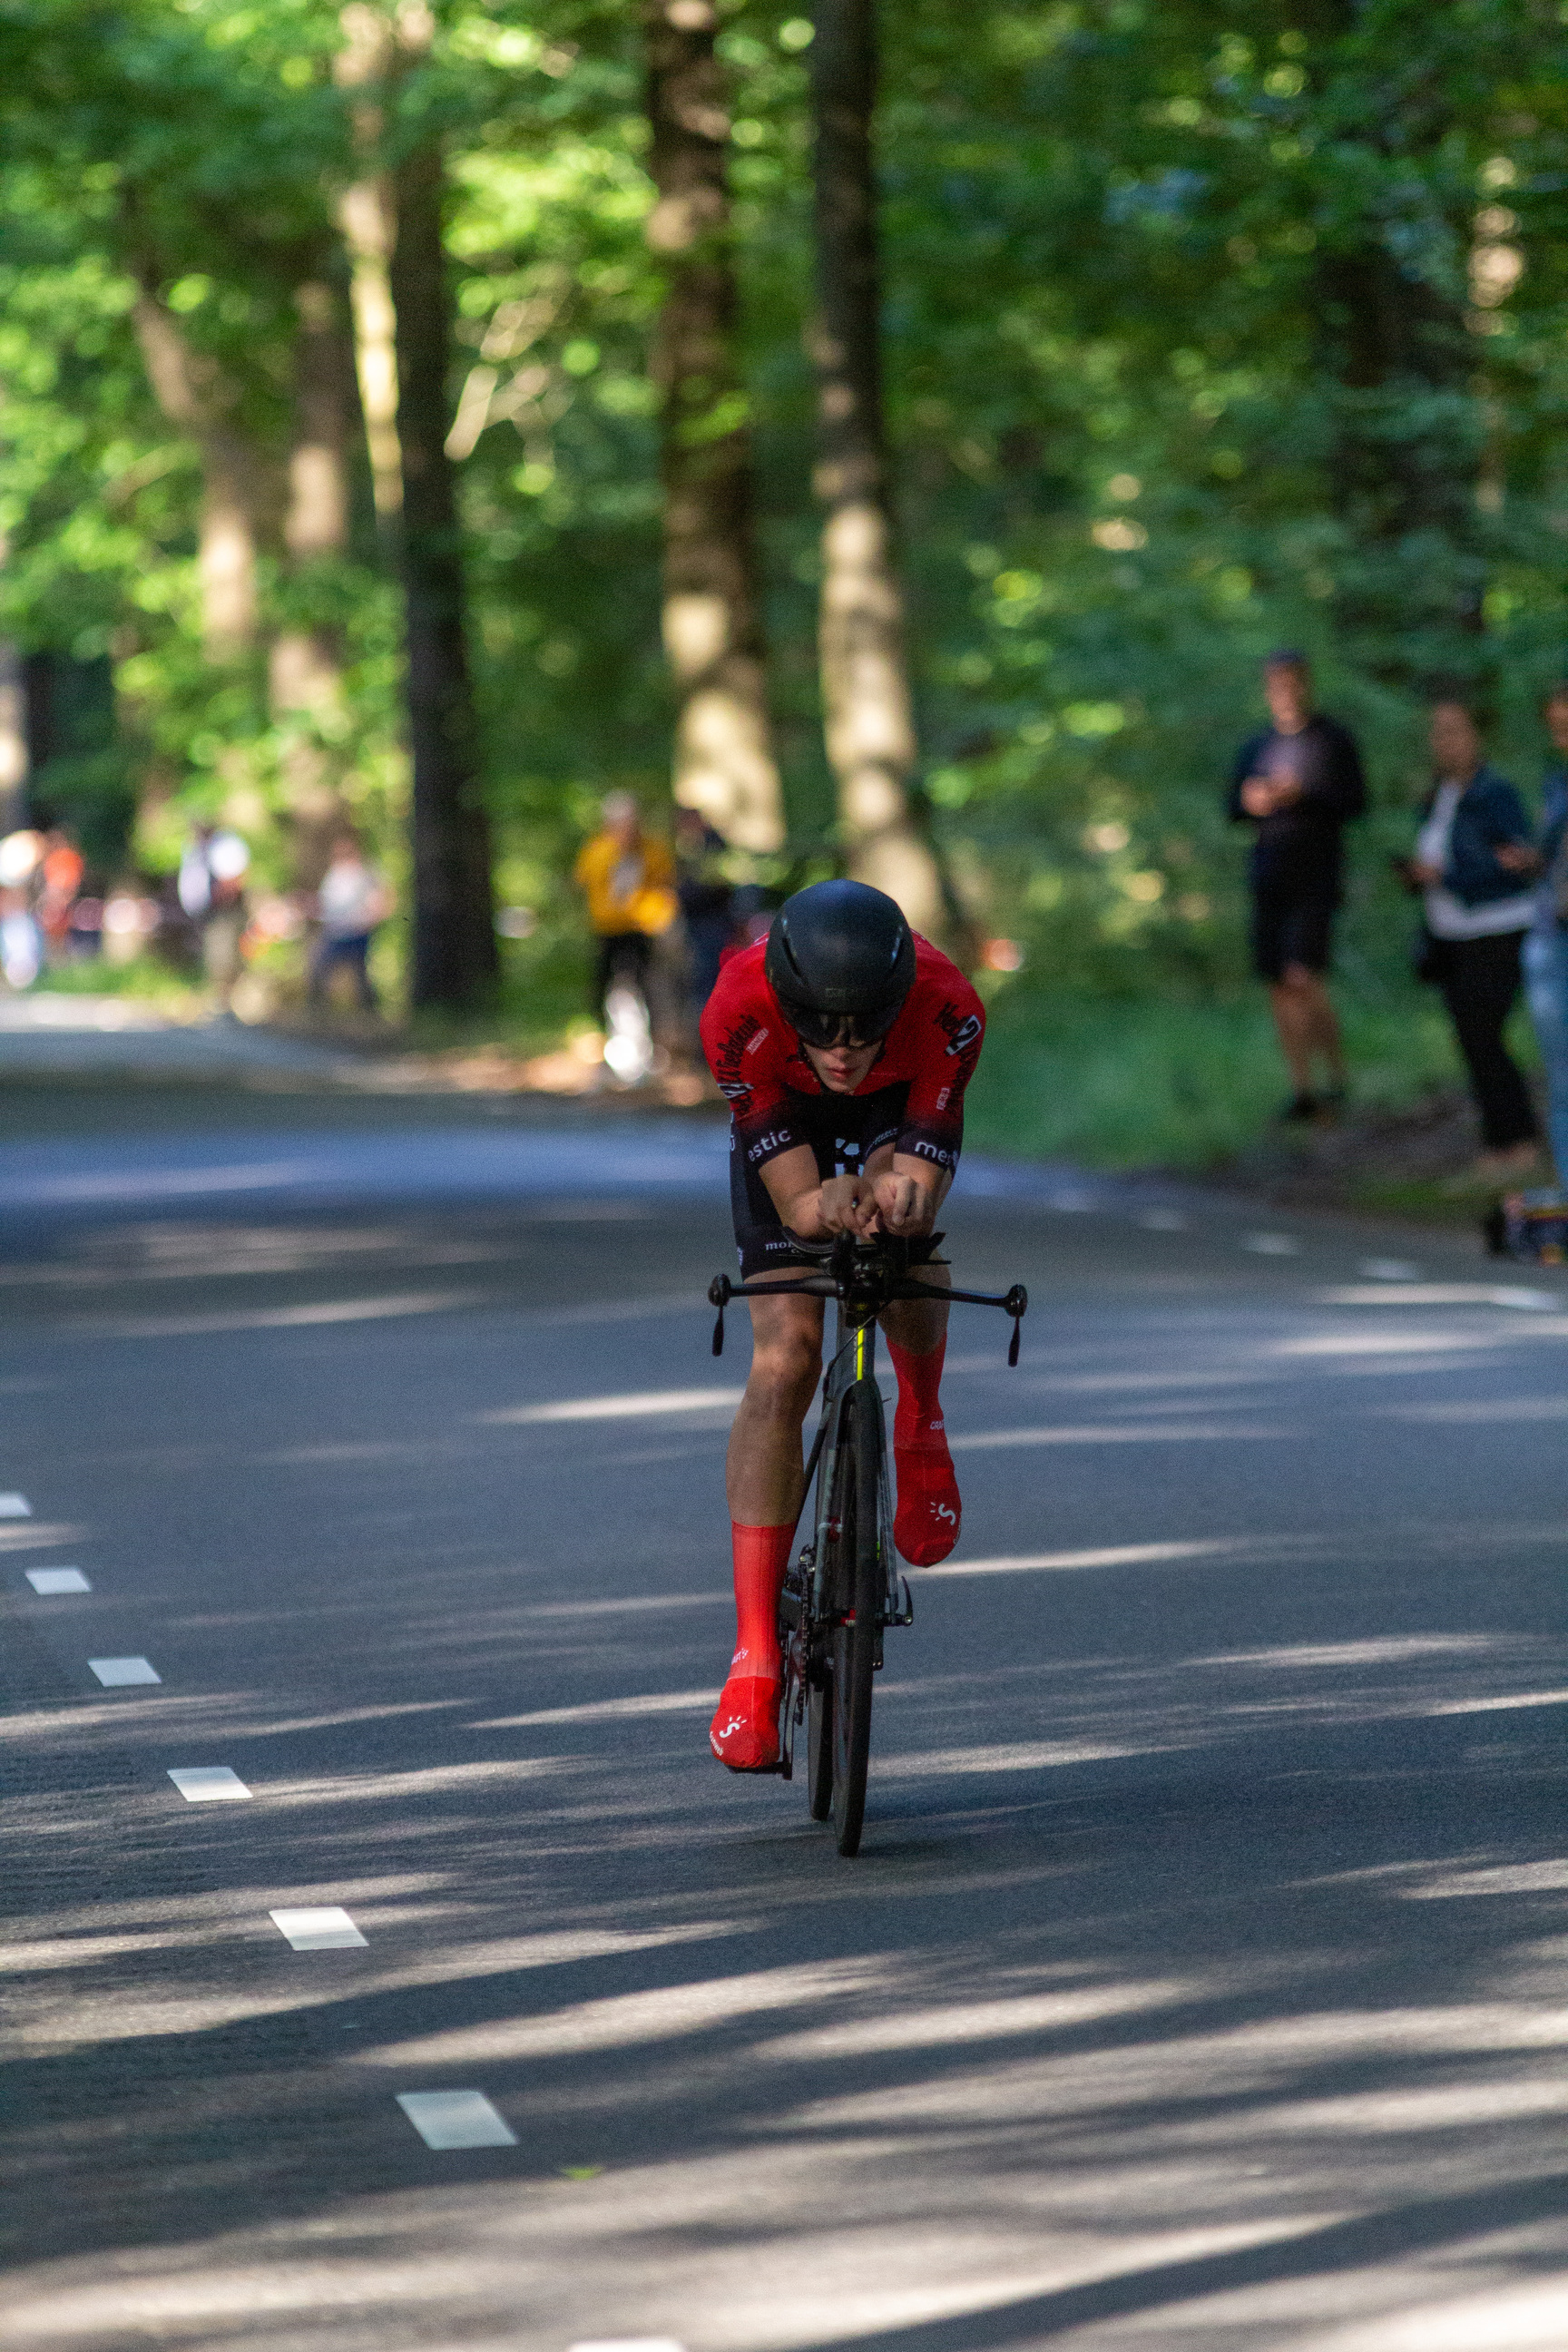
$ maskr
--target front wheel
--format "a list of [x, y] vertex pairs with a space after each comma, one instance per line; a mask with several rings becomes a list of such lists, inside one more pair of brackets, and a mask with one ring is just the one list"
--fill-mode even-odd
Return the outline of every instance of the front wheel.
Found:
[[833, 1809], [834, 1767], [834, 1714], [831, 1669], [827, 1670], [822, 1682], [810, 1687], [807, 1712], [807, 1759], [808, 1807], [810, 1818], [820, 1822], [828, 1820]]
[[832, 1779], [831, 1805], [839, 1854], [850, 1858], [858, 1853], [863, 1825], [869, 1748], [871, 1706], [882, 1585], [879, 1496], [883, 1440], [880, 1397], [868, 1381], [851, 1390], [846, 1406], [844, 1476], [837, 1550], [838, 1609], [847, 1612], [833, 1627], [830, 1644], [831, 1672], [826, 1697], [830, 1701]]

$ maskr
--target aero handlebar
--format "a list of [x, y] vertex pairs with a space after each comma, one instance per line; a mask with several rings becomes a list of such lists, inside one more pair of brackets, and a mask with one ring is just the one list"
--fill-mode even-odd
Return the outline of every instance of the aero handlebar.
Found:
[[1007, 1358], [1010, 1367], [1018, 1364], [1021, 1320], [1028, 1305], [1026, 1289], [1019, 1284], [1000, 1294], [942, 1287], [914, 1279], [908, 1270], [905, 1250], [884, 1236], [867, 1241], [845, 1234], [825, 1253], [822, 1270], [781, 1282], [764, 1280], [733, 1283], [727, 1275], [716, 1276], [708, 1291], [709, 1302], [717, 1309], [711, 1352], [721, 1355], [724, 1342], [724, 1310], [732, 1300], [797, 1294], [840, 1301], [851, 1326], [870, 1322], [894, 1301], [921, 1299], [988, 1306], [1002, 1309], [1014, 1319]]

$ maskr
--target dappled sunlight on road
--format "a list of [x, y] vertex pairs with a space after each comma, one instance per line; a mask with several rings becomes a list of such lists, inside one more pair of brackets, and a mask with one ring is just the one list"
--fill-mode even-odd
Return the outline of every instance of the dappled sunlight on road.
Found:
[[[110, 1400], [80, 1443], [42, 1395], [27, 1470], [26, 1559], [80, 1559], [92, 1591], [45, 1601], [7, 1569], [7, 1791], [0, 1806], [0, 1884], [33, 1885], [5, 1938], [13, 2027], [4, 2093], [21, 2114], [28, 2231], [0, 2329], [16, 2352], [125, 2352], [150, 2339], [300, 2352], [563, 2352], [574, 2342], [665, 2336], [690, 2352], [1014, 2352], [1058, 2339], [1089, 2352], [1428, 2352], [1384, 2330], [1427, 2314], [1436, 2344], [1542, 2345], [1538, 2271], [1564, 2259], [1567, 1892], [1561, 1803], [1568, 1656], [1559, 1600], [1568, 1529], [1545, 1466], [1494, 1493], [1473, 1471], [1513, 1415], [1548, 1430], [1563, 1405], [1552, 1317], [1479, 1304], [1328, 1308], [1319, 1271], [1268, 1265], [1268, 1296], [1059, 1309], [1027, 1331], [1021, 1375], [979, 1351], [951, 1365], [967, 1522], [958, 1556], [912, 1577], [916, 1625], [887, 1643], [862, 1861], [840, 1865], [794, 1786], [718, 1773], [702, 1733], [731, 1647], [720, 1453], [735, 1388], [706, 1385], [707, 1313], [569, 1296], [604, 1237], [549, 1243], [558, 1307], [342, 1323], [275, 1322], [69, 1359]], [[296, 1223], [257, 1232], [240, 1288], [178, 1306], [248, 1318], [365, 1295], [406, 1296], [384, 1217], [318, 1255]], [[516, 2145], [429, 2148], [397, 2098], [481, 2094]], [[364, 1942], [296, 1950], [274, 1914], [341, 1913]], [[193, 1765], [236, 1774], [249, 1801], [189, 1807], [167, 1774]], [[153, 1689], [98, 1690], [87, 1658], [144, 1654], [163, 1679]], [[188, 1232], [163, 1262], [224, 1282], [212, 1236]]]

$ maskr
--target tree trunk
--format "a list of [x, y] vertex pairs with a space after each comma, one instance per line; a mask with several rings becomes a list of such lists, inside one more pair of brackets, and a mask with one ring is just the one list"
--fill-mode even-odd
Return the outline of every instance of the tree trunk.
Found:
[[221, 661], [238, 659], [254, 650], [258, 635], [258, 548], [272, 519], [276, 491], [267, 462], [232, 422], [238, 393], [212, 361], [194, 350], [180, 326], [157, 296], [155, 268], [143, 262], [132, 313], [153, 394], [169, 422], [191, 436], [200, 449], [204, 481], [198, 557], [204, 641], [209, 658]]
[[[1396, 687], [1429, 687], [1438, 677], [1475, 672], [1491, 531], [1485, 512], [1488, 418], [1479, 372], [1483, 353], [1461, 303], [1413, 264], [1381, 208], [1379, 179], [1433, 173], [1456, 127], [1452, 107], [1440, 76], [1388, 81], [1371, 117], [1358, 117], [1352, 134], [1363, 151], [1362, 205], [1319, 233], [1314, 311], [1316, 374], [1329, 389], [1331, 445], [1326, 475], [1344, 540], [1332, 606], [1338, 632], [1354, 661]], [[1352, 0], [1304, 0], [1318, 85], [1333, 95], [1336, 72], [1365, 76], [1363, 11]]]
[[819, 400], [818, 493], [826, 507], [819, 641], [827, 755], [837, 782], [841, 828], [850, 875], [892, 895], [915, 928], [930, 932], [942, 924], [942, 900], [936, 861], [911, 816], [909, 788], [917, 755], [905, 647], [902, 599], [894, 557], [881, 394], [879, 272], [872, 131], [877, 75], [875, 0], [818, 0], [811, 57], [815, 129], [816, 233], [818, 316], [813, 331]]
[[[327, 284], [310, 280], [295, 291], [299, 323], [295, 354], [294, 423], [282, 536], [298, 585], [304, 585], [312, 565], [343, 557], [349, 539], [348, 452], [353, 424], [353, 363], [337, 297]], [[325, 625], [300, 622], [280, 627], [268, 651], [270, 709], [284, 731], [281, 762], [298, 881], [313, 888], [328, 863], [331, 831], [343, 812], [331, 754], [323, 740], [345, 707], [339, 633]]]
[[482, 999], [499, 975], [490, 883], [489, 829], [480, 793], [476, 719], [467, 660], [463, 570], [454, 471], [447, 452], [450, 327], [442, 229], [443, 165], [438, 146], [422, 138], [394, 172], [396, 230], [389, 275], [395, 320], [403, 499], [402, 561], [406, 612], [407, 698], [412, 761], [415, 893], [413, 1002], [417, 1006], [470, 1007]]
[[1430, 686], [1437, 677], [1474, 668], [1473, 643], [1481, 632], [1489, 528], [1479, 493], [1486, 452], [1486, 411], [1477, 394], [1477, 352], [1458, 308], [1408, 275], [1375, 240], [1375, 228], [1365, 246], [1327, 253], [1319, 269], [1319, 360], [1331, 392], [1332, 441], [1330, 474], [1346, 542], [1333, 607], [1338, 628], [1362, 664], [1394, 685]]
[[391, 18], [367, 0], [351, 0], [339, 16], [344, 43], [333, 64], [339, 86], [362, 92], [352, 110], [355, 143], [367, 165], [365, 176], [342, 191], [337, 215], [353, 268], [352, 294], [356, 365], [376, 514], [388, 526], [402, 509], [402, 476], [396, 422], [398, 394], [395, 352], [395, 325], [388, 273], [395, 230], [392, 192], [386, 175], [374, 166], [382, 131], [382, 111], [374, 93], [395, 68], [395, 47]]
[[651, 163], [658, 199], [647, 224], [648, 245], [666, 264], [666, 290], [654, 341], [652, 375], [660, 395], [665, 525], [663, 635], [679, 702], [674, 751], [674, 796], [679, 804], [698, 809], [731, 844], [758, 853], [779, 849], [785, 835], [780, 783], [773, 750], [753, 530], [750, 435], [734, 353], [737, 301], [731, 246], [726, 162], [730, 129], [721, 68], [714, 53], [717, 11], [712, 0], [643, 0]]
[[[26, 687], [22, 658], [17, 647], [11, 640], [0, 637], [0, 837], [26, 824], [29, 764]], [[0, 554], [4, 553], [4, 541], [0, 539]]]

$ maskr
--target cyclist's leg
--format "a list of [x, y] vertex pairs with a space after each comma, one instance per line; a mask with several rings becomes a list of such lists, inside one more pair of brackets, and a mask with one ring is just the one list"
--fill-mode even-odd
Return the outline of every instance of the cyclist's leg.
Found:
[[816, 1298], [791, 1296], [773, 1300], [751, 1299], [753, 1346], [752, 1361], [746, 1387], [731, 1432], [726, 1466], [726, 1491], [732, 1519], [750, 1526], [794, 1525], [800, 1507], [803, 1466], [802, 1428], [821, 1373], [823, 1302]]
[[[782, 1680], [776, 1626], [777, 1603], [800, 1502], [803, 1471], [801, 1431], [821, 1368], [822, 1302], [810, 1297], [794, 1297], [752, 1301], [753, 1352], [747, 1387], [732, 1429], [727, 1465], [737, 1617], [735, 1656], [709, 1736], [713, 1753], [733, 1769], [766, 1769], [777, 1761], [777, 1716]], [[731, 1207], [743, 1280], [789, 1279], [798, 1273], [800, 1252], [784, 1229], [760, 1175], [740, 1150], [731, 1154]]]
[[[947, 1557], [958, 1539], [963, 1508], [947, 1440], [940, 1391], [949, 1310], [944, 1302], [931, 1302], [897, 1301], [881, 1318], [899, 1386], [894, 1433], [897, 1504], [894, 1538], [899, 1551], [913, 1565], [930, 1566]], [[910, 1270], [938, 1291], [950, 1286], [950, 1271], [944, 1263], [927, 1261]]]
[[801, 1499], [803, 1423], [820, 1374], [822, 1307], [818, 1300], [795, 1296], [751, 1302], [754, 1351], [747, 1387], [731, 1434], [726, 1481], [731, 1517], [737, 1641], [709, 1738], [713, 1753], [732, 1769], [767, 1769], [778, 1760], [778, 1711], [783, 1671], [777, 1636], [778, 1602]]

